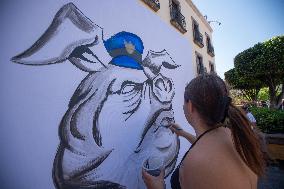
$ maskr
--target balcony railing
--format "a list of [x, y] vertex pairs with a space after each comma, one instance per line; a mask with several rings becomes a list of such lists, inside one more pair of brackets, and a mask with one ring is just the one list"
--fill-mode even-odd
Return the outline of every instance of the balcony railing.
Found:
[[216, 73], [214, 67], [214, 65], [212, 63], [210, 66], [210, 72], [211, 74]]
[[145, 3], [151, 8], [155, 11], [157, 12], [160, 8], [160, 4], [159, 0], [141, 0]]
[[176, 27], [179, 31], [183, 33], [187, 32], [186, 27], [186, 23], [185, 18], [180, 12], [180, 10], [179, 10], [172, 5], [170, 5], [170, 11], [171, 21], [170, 21], [172, 25]]
[[198, 46], [202, 48], [203, 47], [204, 47], [203, 39], [203, 35], [198, 31], [200, 30], [194, 29], [193, 35], [194, 39], [194, 41]]
[[204, 67], [203, 63], [200, 63], [199, 65], [198, 63], [197, 72], [198, 75], [207, 73], [206, 67]]
[[214, 49], [214, 48], [211, 43], [208, 43], [207, 46], [207, 52], [210, 56], [214, 57], [215, 56]]

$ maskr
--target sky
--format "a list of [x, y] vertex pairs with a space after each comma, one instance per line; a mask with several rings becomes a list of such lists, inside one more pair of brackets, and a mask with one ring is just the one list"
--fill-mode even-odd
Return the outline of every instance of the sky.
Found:
[[215, 59], [217, 74], [224, 79], [224, 73], [234, 67], [233, 60], [236, 55], [241, 52], [259, 42], [265, 41], [275, 36], [284, 35], [284, 0], [192, 0], [203, 15], [207, 15], [208, 21], [215, 20], [222, 22], [220, 26], [215, 23], [210, 23], [213, 30], [213, 35], [212, 39], [215, 52]]

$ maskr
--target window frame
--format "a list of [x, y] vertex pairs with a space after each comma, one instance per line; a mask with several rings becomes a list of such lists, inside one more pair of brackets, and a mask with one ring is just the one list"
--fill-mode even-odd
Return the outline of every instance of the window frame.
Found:
[[[215, 68], [215, 63], [211, 61], [209, 61], [210, 74], [211, 73], [216, 73]], [[212, 69], [213, 67], [213, 71]]]
[[[170, 23], [183, 34], [187, 32], [186, 25], [186, 20], [184, 16], [182, 15], [181, 10], [181, 5], [179, 1], [177, 0], [169, 0], [170, 16]], [[177, 10], [174, 10], [177, 12], [174, 12], [173, 4], [177, 5]]]
[[[214, 46], [213, 48], [211, 37], [209, 36], [210, 35], [205, 32], [206, 39], [207, 53], [212, 57], [216, 56], [215, 55], [214, 50]], [[212, 48], [212, 51], [209, 49]]]
[[[201, 48], [203, 48], [204, 47], [203, 36], [201, 32], [200, 33], [199, 24], [191, 15], [192, 25], [192, 34], [194, 43], [200, 47]], [[196, 26], [198, 27], [195, 27]]]
[[195, 51], [195, 55], [196, 71], [197, 75], [200, 75], [205, 73], [205, 67], [203, 62], [203, 58], [202, 54], [198, 53], [200, 52]]
[[140, 0], [143, 2], [150, 8], [156, 12], [160, 9], [160, 1], [158, 0]]

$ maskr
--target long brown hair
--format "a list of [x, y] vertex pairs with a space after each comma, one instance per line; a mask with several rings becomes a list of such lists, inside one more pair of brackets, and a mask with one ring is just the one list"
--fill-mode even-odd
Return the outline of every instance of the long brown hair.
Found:
[[197, 110], [207, 125], [211, 127], [216, 127], [216, 125], [222, 124], [229, 127], [231, 129], [234, 145], [241, 158], [252, 171], [259, 176], [262, 176], [264, 173], [264, 162], [263, 155], [260, 149], [260, 143], [258, 138], [251, 128], [250, 123], [243, 111], [232, 104], [229, 95], [226, 85], [222, 79], [215, 74], [204, 74], [195, 78], [186, 86], [184, 96], [186, 102], [191, 101], [193, 105]]

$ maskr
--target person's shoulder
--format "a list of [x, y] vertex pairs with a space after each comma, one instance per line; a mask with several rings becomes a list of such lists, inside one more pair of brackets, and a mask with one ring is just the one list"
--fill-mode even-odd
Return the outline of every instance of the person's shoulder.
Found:
[[202, 152], [200, 153], [189, 153], [187, 157], [185, 158], [181, 168], [182, 169], [182, 173], [181, 173], [183, 182], [183, 186], [186, 186], [186, 188], [223, 188], [219, 185], [221, 181], [219, 177], [222, 175], [224, 176], [220, 170], [220, 161], [216, 161], [215, 162], [216, 158], [211, 159], [214, 155], [205, 154]]
[[205, 153], [203, 153], [203, 150], [199, 149], [197, 149], [193, 148], [187, 155], [184, 160], [184, 164], [189, 166], [193, 166], [201, 164], [204, 160], [206, 160], [205, 156], [204, 158]]
[[187, 157], [184, 160], [182, 167], [182, 173], [184, 182], [188, 182], [186, 186], [192, 186], [192, 188], [216, 188], [220, 189], [227, 188], [229, 183], [235, 179], [230, 178], [226, 180], [223, 179], [230, 175], [236, 175], [235, 170], [236, 167], [232, 165], [230, 157], [221, 151], [215, 150], [210, 151], [206, 150], [207, 151], [200, 150], [199, 153], [189, 153]]
[[217, 151], [214, 150], [214, 148], [214, 146], [212, 146], [213, 149], [207, 148], [193, 148], [188, 154], [185, 158], [183, 163], [185, 168], [189, 170], [193, 170], [203, 172], [207, 172], [208, 170], [208, 168], [212, 168], [217, 167], [220, 165], [219, 162], [220, 158]]
[[[203, 171], [207, 173], [209, 168], [210, 169], [214, 170], [217, 172], [222, 172], [231, 160], [232, 156], [234, 152], [234, 145], [231, 136], [230, 132], [219, 135], [219, 138], [213, 137], [207, 139], [207, 141], [200, 141], [200, 143], [195, 146], [189, 153], [185, 159], [185, 166], [189, 168], [190, 169], [197, 169], [203, 172]], [[219, 165], [225, 165], [223, 166], [219, 167], [221, 166]]]

